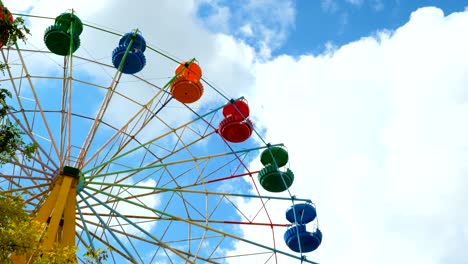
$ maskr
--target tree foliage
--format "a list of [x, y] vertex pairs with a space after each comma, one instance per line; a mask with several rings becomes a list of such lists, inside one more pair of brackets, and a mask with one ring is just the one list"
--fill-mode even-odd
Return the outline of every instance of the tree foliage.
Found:
[[108, 257], [109, 249], [105, 250], [101, 249], [98, 249], [94, 250], [90, 248], [87, 248], [87, 252], [83, 255], [85, 260], [85, 263], [88, 264], [96, 264], [101, 263], [106, 260], [108, 259]]
[[27, 40], [27, 35], [30, 35], [30, 31], [28, 27], [25, 25], [25, 21], [22, 17], [18, 17], [14, 19], [13, 23], [10, 22], [7, 18], [1, 19], [0, 20], [0, 28], [1, 32], [8, 33], [3, 36], [5, 36], [3, 40], [6, 40], [5, 43], [7, 46], [11, 46], [19, 40], [23, 41], [23, 42]]
[[8, 193], [2, 193], [0, 196], [0, 263], [11, 263], [10, 258], [11, 254], [14, 252], [21, 255], [37, 251], [37, 243], [31, 243], [31, 241], [38, 241], [41, 231], [42, 225], [31, 220], [29, 216], [23, 209], [23, 204], [20, 197], [11, 195]]
[[17, 150], [23, 151], [25, 159], [30, 160], [37, 148], [37, 145], [34, 143], [26, 144], [23, 140], [22, 135], [22, 131], [18, 127], [18, 123], [12, 123], [8, 117], [8, 114], [12, 107], [6, 104], [6, 98], [11, 97], [11, 93], [5, 89], [0, 89], [0, 166], [10, 161], [14, 158]]
[[59, 263], [76, 263], [76, 248], [67, 246], [56, 245], [51, 249], [44, 249], [41, 245], [40, 241], [45, 225], [36, 221], [24, 210], [24, 203], [21, 196], [8, 193], [0, 193], [0, 263], [8, 264], [13, 262], [12, 256], [24, 256], [34, 264]]
[[[48, 264], [77, 263], [76, 253], [77, 249], [75, 246], [62, 245], [57, 243], [50, 249], [46, 249], [41, 246], [41, 240], [44, 230], [45, 225], [34, 220], [32, 216], [25, 210], [25, 205], [20, 195], [15, 195], [5, 192], [0, 192], [0, 263], [5, 264], [14, 264], [14, 256], [25, 256], [28, 263], [39, 264]], [[94, 251], [88, 248], [86, 253], [83, 255], [85, 263], [90, 264], [98, 264], [108, 259], [108, 250], [98, 249]]]
[[[0, 16], [0, 46], [5, 45], [9, 47], [16, 43], [20, 40], [24, 42], [26, 41], [28, 35], [30, 35], [30, 29], [25, 25], [25, 21], [22, 17], [18, 17], [13, 20], [11, 13], [8, 10], [0, 1], [0, 9], [2, 13]], [[4, 72], [4, 70], [8, 68], [8, 65], [5, 63], [0, 63], [0, 71]]]
[[[16, 150], [21, 150], [25, 155], [26, 159], [31, 159], [37, 147], [34, 143], [26, 145], [21, 136], [22, 132], [18, 127], [18, 123], [9, 121], [8, 114], [12, 109], [6, 102], [7, 97], [11, 97], [11, 93], [5, 89], [0, 89], [0, 166], [8, 162], [15, 157]], [[0, 2], [0, 47], [3, 45], [11, 46], [19, 40], [26, 41], [26, 36], [30, 34], [30, 30], [25, 25], [23, 18], [19, 17], [13, 20], [13, 17], [6, 7]], [[4, 71], [9, 66], [5, 63], [0, 63], [0, 71]]]

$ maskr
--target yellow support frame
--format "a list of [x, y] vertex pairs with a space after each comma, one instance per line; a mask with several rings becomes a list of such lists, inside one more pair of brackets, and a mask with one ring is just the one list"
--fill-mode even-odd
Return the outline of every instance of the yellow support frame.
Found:
[[[45, 229], [41, 241], [42, 248], [46, 250], [51, 249], [56, 244], [74, 246], [75, 242], [76, 214], [76, 206], [77, 186], [79, 177], [71, 175], [57, 175], [55, 183], [45, 201], [39, 209], [34, 219], [34, 220], [45, 224]], [[12, 255], [12, 261], [15, 263], [22, 264], [27, 262], [25, 256]]]
[[55, 243], [64, 244], [72, 246], [75, 244], [75, 228], [76, 196], [77, 194], [76, 189], [78, 180], [75, 176], [67, 175], [58, 175], [59, 178], [57, 182], [54, 186], [49, 196], [38, 211], [35, 220], [46, 224], [46, 229], [42, 241], [42, 245], [45, 250], [50, 249]]

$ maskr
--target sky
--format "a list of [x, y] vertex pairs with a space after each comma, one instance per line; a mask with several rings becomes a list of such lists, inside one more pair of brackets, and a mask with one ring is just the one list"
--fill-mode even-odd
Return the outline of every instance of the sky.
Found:
[[[289, 166], [296, 176], [290, 192], [298, 197], [312, 199], [317, 208], [323, 239], [322, 245], [315, 251], [307, 254], [307, 259], [320, 263], [432, 263], [457, 264], [468, 263], [468, 213], [465, 209], [468, 199], [465, 194], [468, 148], [466, 116], [468, 112], [468, 15], [467, 4], [460, 0], [435, 1], [333, 0], [295, 1], [255, 0], [229, 1], [224, 0], [142, 1], [132, 4], [125, 1], [47, 1], [43, 0], [4, 1], [12, 11], [52, 16], [73, 7], [82, 19], [121, 32], [137, 27], [141, 29], [149, 43], [179, 58], [197, 57], [207, 79], [231, 98], [245, 96], [251, 108], [251, 118], [262, 137], [272, 143], [284, 142], [290, 155]], [[245, 237], [267, 235], [241, 225]], [[245, 213], [256, 208], [247, 201], [237, 201]], [[285, 210], [271, 210], [272, 217], [282, 218]], [[153, 76], [149, 66], [140, 76], [149, 78]], [[258, 170], [260, 164], [255, 160], [248, 166]], [[207, 102], [214, 102], [213, 95], [207, 90]], [[111, 110], [117, 118], [123, 114], [116, 108]], [[300, 261], [282, 259], [280, 263], [296, 263]], [[40, 41], [41, 36], [32, 36], [30, 42]], [[96, 54], [104, 47], [96, 45]], [[241, 246], [230, 251], [242, 250]]]

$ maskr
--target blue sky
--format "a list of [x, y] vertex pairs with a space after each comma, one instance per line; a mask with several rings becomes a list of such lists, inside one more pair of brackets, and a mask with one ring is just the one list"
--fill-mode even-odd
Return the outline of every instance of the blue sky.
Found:
[[288, 37], [282, 47], [276, 51], [276, 55], [282, 53], [296, 55], [311, 53], [315, 54], [323, 51], [325, 43], [329, 42], [337, 46], [345, 44], [373, 34], [377, 31], [385, 30], [394, 30], [407, 22], [411, 13], [418, 8], [430, 5], [438, 7], [448, 14], [457, 11], [463, 11], [466, 5], [463, 1], [453, 0], [440, 0], [436, 1], [414, 0], [410, 1], [388, 0], [361, 0], [354, 4], [349, 1], [339, 1], [335, 0], [329, 1], [314, 1], [300, 0], [295, 2], [297, 12], [294, 26], [292, 26]]
[[[468, 48], [468, 12], [463, 1], [421, 1], [337, 0], [309, 1], [246, 0], [236, 1], [220, 0], [140, 1], [138, 5], [116, 0], [26, 0], [3, 1], [11, 10], [53, 17], [73, 7], [83, 21], [123, 34], [138, 27], [150, 46], [184, 60], [196, 57], [206, 78], [218, 91], [206, 85], [203, 98], [192, 107], [201, 113], [224, 106], [225, 98], [245, 97], [249, 102], [251, 118], [260, 137], [254, 136], [244, 144], [227, 145], [215, 135], [200, 141], [190, 152], [204, 155], [263, 145], [262, 139], [271, 143], [284, 143], [290, 155], [289, 168], [295, 173], [295, 181], [290, 190], [279, 195], [312, 199], [316, 205], [324, 240], [319, 249], [307, 255], [307, 259], [321, 263], [343, 263], [359, 261], [366, 264], [406, 263], [463, 264], [468, 257], [465, 250], [468, 232], [466, 161], [468, 157], [468, 125], [464, 121], [468, 113]], [[110, 55], [119, 37], [88, 28], [81, 36], [82, 44], [76, 55], [95, 59], [106, 65], [110, 64]], [[147, 65], [137, 76], [163, 86], [173, 75], [175, 63], [147, 50]], [[106, 88], [115, 74], [115, 69], [75, 59], [74, 74]], [[36, 53], [26, 56], [31, 75], [60, 74], [63, 58], [49, 54]], [[216, 210], [215, 215], [231, 220], [247, 219], [259, 212], [259, 203], [252, 200], [234, 199], [221, 205], [230, 207], [232, 215]], [[158, 89], [127, 76], [117, 87], [134, 102], [146, 102]], [[104, 119], [117, 127], [123, 125], [138, 107], [122, 97], [110, 105]], [[224, 230], [261, 243], [272, 245], [271, 229], [236, 224]], [[173, 127], [196, 117], [174, 100], [157, 116]], [[252, 182], [239, 178], [205, 186], [210, 191], [252, 193]], [[45, 51], [42, 34], [52, 20], [31, 19], [32, 34], [26, 46]], [[242, 167], [229, 156], [210, 161], [208, 169], [226, 164], [226, 170], [212, 177], [240, 173]], [[228, 255], [252, 253], [252, 246], [232, 239], [215, 254]], [[274, 223], [285, 223], [284, 212], [291, 202], [268, 201], [267, 208]], [[163, 123], [155, 120], [140, 136], [142, 141], [160, 135], [168, 129]], [[168, 204], [177, 214], [178, 202], [167, 202], [164, 196], [147, 196], [144, 202], [160, 209]], [[96, 86], [76, 84], [74, 92], [86, 94], [74, 97], [78, 101], [94, 96]], [[174, 135], [157, 141], [167, 149], [161, 150], [157, 144], [150, 149], [167, 153], [176, 141]], [[254, 152], [244, 159], [251, 171], [262, 169]], [[228, 263], [265, 263], [265, 257], [253, 258], [231, 258]], [[281, 239], [286, 227], [275, 228], [278, 250], [289, 250]], [[191, 126], [194, 131], [214, 132], [200, 121]], [[88, 108], [89, 100], [84, 104], [81, 114], [92, 115], [100, 104]], [[222, 120], [220, 113], [207, 116], [214, 127]], [[204, 196], [190, 195], [194, 205], [205, 204]], [[299, 263], [296, 259], [280, 257], [279, 263]], [[185, 159], [193, 154], [184, 152], [170, 160]], [[209, 206], [216, 205], [220, 198], [207, 197]], [[189, 141], [197, 136], [189, 131], [183, 137]], [[148, 178], [140, 185], [152, 185], [157, 180]], [[254, 221], [267, 222], [265, 215], [259, 215]], [[101, 140], [109, 134], [104, 129], [98, 136]], [[171, 166], [173, 172], [183, 171], [184, 167]], [[47, 103], [48, 94], [40, 94], [40, 99]], [[28, 100], [28, 108], [33, 106], [33, 100]], [[166, 257], [157, 253], [158, 261]], [[123, 206], [125, 211], [138, 210]], [[121, 161], [131, 160], [135, 156], [129, 156]], [[100, 140], [91, 147], [100, 147]], [[154, 173], [149, 169], [145, 177]], [[206, 243], [207, 248], [217, 243]], [[263, 195], [273, 194], [260, 190]]]
[[[437, 0], [433, 1], [417, 0], [407, 1], [389, 0], [299, 0], [297, 1], [287, 1], [268, 3], [262, 6], [262, 1], [252, 1], [259, 2], [259, 7], [253, 10], [244, 8], [249, 1], [209, 1], [199, 6], [198, 15], [212, 30], [232, 33], [242, 39], [254, 45], [259, 45], [255, 42], [262, 36], [247, 37], [238, 31], [247, 21], [257, 21], [276, 30], [279, 29], [284, 36], [277, 40], [277, 48], [273, 50], [272, 55], [286, 54], [295, 56], [307, 54], [319, 54], [325, 51], [328, 43], [338, 47], [383, 30], [394, 30], [403, 25], [407, 22], [412, 12], [421, 7], [432, 6], [440, 8], [447, 14], [463, 11], [466, 5], [465, 1], [453, 0]], [[288, 2], [294, 13], [290, 21], [282, 22], [274, 13], [270, 14], [270, 10], [276, 10], [275, 5], [279, 8]], [[214, 15], [220, 15], [219, 8], [228, 8], [232, 14], [227, 18], [228, 25], [212, 24], [209, 18]]]

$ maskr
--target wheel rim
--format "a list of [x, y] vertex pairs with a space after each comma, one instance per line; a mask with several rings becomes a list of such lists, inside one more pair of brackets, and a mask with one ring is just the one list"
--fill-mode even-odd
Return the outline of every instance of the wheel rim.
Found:
[[[199, 261], [209, 263], [226, 262], [234, 257], [257, 255], [266, 262], [276, 263], [277, 255], [300, 259], [300, 255], [280, 250], [276, 244], [273, 231], [269, 240], [250, 241], [243, 238], [238, 229], [242, 225], [254, 225], [260, 229], [285, 229], [289, 225], [285, 219], [271, 219], [265, 206], [266, 200], [288, 200], [288, 197], [261, 196], [253, 176], [259, 171], [249, 171], [246, 164], [253, 160], [264, 147], [251, 140], [239, 146], [224, 141], [216, 132], [216, 126], [222, 119], [222, 109], [226, 100], [222, 95], [219, 104], [201, 112], [172, 99], [169, 90], [170, 78], [164, 83], [153, 83], [138, 76], [124, 75], [113, 68], [109, 59], [106, 63], [88, 58], [79, 53], [65, 57], [59, 57], [41, 49], [35, 50], [17, 47], [13, 50], [2, 49], [3, 59], [11, 65], [1, 85], [11, 90], [15, 97], [10, 102], [14, 109], [9, 118], [18, 121], [27, 141], [38, 143], [39, 149], [30, 162], [19, 155], [17, 160], [3, 166], [0, 185], [3, 192], [24, 192], [23, 196], [30, 211], [36, 214], [50, 196], [65, 167], [77, 168], [83, 176], [76, 178], [71, 185], [79, 185], [76, 197], [76, 230], [74, 241], [79, 248], [78, 257], [87, 248], [110, 248], [110, 258], [119, 263], [123, 260], [140, 263], [151, 263], [160, 259], [171, 259], [174, 263]], [[240, 198], [254, 200], [258, 215], [248, 216], [241, 211], [234, 200]], [[232, 250], [236, 243], [245, 243], [250, 249], [235, 256], [228, 256], [224, 252]], [[53, 61], [47, 70], [39, 69], [29, 62], [42, 58]], [[87, 72], [86, 66], [101, 69], [106, 78], [96, 80]], [[136, 94], [132, 82], [152, 95], [142, 99]], [[269, 221], [258, 221], [260, 214]], [[177, 113], [177, 118], [173, 118], [171, 111]], [[180, 62], [174, 62], [174, 70]], [[123, 108], [129, 112], [116, 111]], [[109, 47], [110, 54], [114, 47]]]

